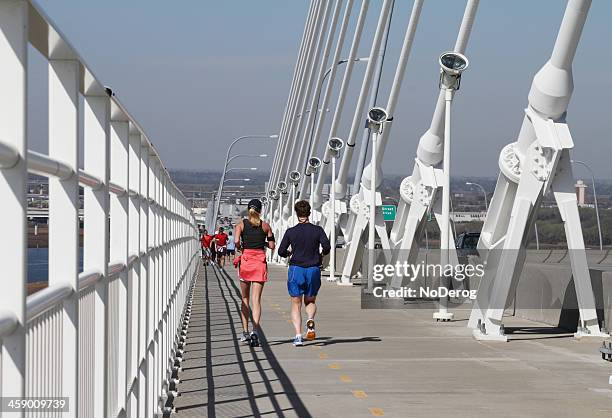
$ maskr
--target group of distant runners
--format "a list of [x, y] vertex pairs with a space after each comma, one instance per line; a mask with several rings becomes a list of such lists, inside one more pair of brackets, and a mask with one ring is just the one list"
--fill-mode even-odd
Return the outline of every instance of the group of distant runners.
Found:
[[[238, 271], [242, 298], [241, 315], [243, 330], [240, 340], [254, 347], [260, 346], [261, 299], [264, 285], [268, 278], [266, 255], [266, 249], [275, 250], [276, 241], [270, 225], [261, 219], [262, 203], [257, 199], [252, 199], [247, 206], [248, 216], [240, 221], [235, 227], [233, 237], [231, 231], [227, 235], [221, 227], [213, 236], [204, 231], [201, 236], [202, 255], [205, 265], [215, 261], [221, 267], [225, 267], [225, 257], [229, 255]], [[331, 245], [322, 227], [309, 223], [311, 208], [307, 201], [301, 200], [295, 204], [295, 212], [299, 223], [286, 231], [277, 250], [277, 255], [289, 259], [287, 287], [291, 302], [291, 318], [295, 333], [293, 340], [293, 346], [302, 346], [305, 340], [314, 340], [316, 336], [315, 328], [316, 298], [321, 285], [321, 272], [322, 258], [330, 252]], [[305, 333], [302, 332], [302, 305], [304, 305], [307, 316]], [[252, 329], [249, 333], [249, 316], [252, 323]], [[236, 257], [236, 251], [241, 252]]]
[[201, 241], [202, 259], [204, 260], [204, 264], [207, 265], [211, 262], [217, 262], [220, 267], [225, 267], [225, 258], [228, 257], [232, 260], [234, 259], [236, 251], [235, 243], [231, 231], [227, 234], [224, 232], [224, 228], [220, 227], [214, 235], [210, 235], [206, 229], [202, 231], [200, 241]]

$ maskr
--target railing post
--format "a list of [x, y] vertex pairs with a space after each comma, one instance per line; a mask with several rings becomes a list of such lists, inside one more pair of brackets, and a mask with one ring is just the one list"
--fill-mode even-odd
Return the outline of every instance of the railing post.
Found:
[[147, 391], [150, 379], [150, 375], [148, 369], [148, 345], [151, 335], [149, 332], [149, 316], [150, 296], [149, 255], [148, 251], [149, 241], [149, 156], [150, 151], [144, 140], [141, 145], [140, 172], [140, 191], [142, 198], [140, 205], [140, 252], [141, 256], [140, 263], [141, 272], [140, 270], [139, 331], [139, 349], [138, 353], [139, 369], [139, 377], [138, 416], [143, 418], [152, 416], [151, 411], [147, 409]]
[[153, 276], [152, 281], [153, 286], [152, 333], [152, 356], [154, 373], [153, 377], [151, 398], [153, 411], [157, 413], [158, 398], [160, 393], [160, 389], [161, 375], [160, 371], [161, 367], [159, 360], [159, 333], [158, 329], [159, 321], [160, 302], [159, 293], [159, 286], [161, 266], [160, 251], [159, 247], [160, 243], [160, 233], [159, 198], [160, 194], [159, 169], [160, 164], [156, 157], [152, 160], [153, 186], [153, 221], [152, 225], [153, 229], [153, 245], [154, 249], [152, 253], [154, 260]]
[[[114, 373], [110, 382], [110, 393], [111, 403], [108, 411], [110, 415], [114, 416], [125, 406], [126, 394], [125, 386], [126, 380], [126, 343], [127, 335], [126, 324], [127, 311], [128, 249], [129, 224], [128, 213], [128, 192], [120, 196], [112, 195], [110, 203], [110, 258], [113, 263], [118, 262], [123, 264], [127, 267], [121, 271], [119, 277], [110, 284], [112, 298], [116, 305], [111, 307], [113, 319], [110, 324], [112, 332], [109, 336], [111, 340], [110, 352], [111, 356], [110, 369]], [[111, 121], [111, 170], [110, 177], [112, 182], [129, 191], [129, 165], [128, 152], [129, 122], [121, 117]]]
[[148, 259], [148, 296], [147, 319], [147, 359], [147, 403], [146, 416], [149, 417], [156, 413], [156, 408], [157, 402], [155, 394], [157, 371], [155, 359], [155, 334], [156, 292], [157, 264], [157, 260], [156, 251], [151, 249], [156, 246], [156, 209], [155, 205], [156, 187], [156, 173], [154, 153], [149, 153], [148, 178], [149, 184], [148, 188], [149, 202], [148, 227], [148, 242], [147, 244], [149, 252]]
[[88, 381], [92, 385], [82, 384], [81, 390], [93, 391], [88, 398], [92, 401], [91, 405], [81, 405], [81, 416], [89, 416], [100, 418], [108, 416], [106, 408], [107, 392], [108, 342], [106, 333], [108, 308], [109, 218], [109, 191], [108, 186], [110, 165], [109, 161], [110, 139], [110, 100], [108, 96], [86, 96], [84, 103], [84, 167], [86, 171], [102, 181], [102, 186], [96, 190], [85, 188], [84, 203], [84, 271], [99, 271], [103, 277], [95, 284], [94, 307], [94, 338], [91, 346], [82, 349], [93, 351], [92, 370], [81, 370], [80, 373], [92, 375]]
[[168, 215], [168, 179], [164, 169], [161, 170], [162, 184], [162, 199], [161, 203], [162, 207], [163, 230], [162, 241], [162, 261], [163, 273], [161, 279], [161, 315], [160, 319], [161, 345], [161, 379], [160, 383], [162, 385], [167, 376], [168, 364], [168, 335], [167, 331], [168, 317], [168, 286], [169, 264], [168, 232], [169, 228]]
[[[79, 252], [79, 186], [78, 182], [79, 128], [81, 121], [79, 113], [79, 97], [80, 65], [77, 60], [56, 59], [52, 56], [49, 63], [49, 156], [70, 166], [74, 173], [67, 179], [49, 177], [49, 287], [68, 282], [74, 290], [73, 294], [64, 300], [61, 344], [62, 395], [69, 398], [69, 411], [66, 416], [77, 417], [78, 405], [78, 375], [78, 274]], [[43, 393], [53, 388], [44, 388]]]
[[3, 276], [12, 279], [4, 281], [0, 295], [0, 306], [14, 314], [19, 324], [12, 335], [3, 337], [0, 346], [0, 396], [23, 397], [25, 393], [25, 357], [26, 351], [25, 328], [25, 303], [27, 272], [26, 255], [27, 239], [26, 208], [27, 156], [26, 114], [27, 108], [27, 64], [28, 4], [24, 1], [0, 1], [0, 60], [2, 67], [2, 76], [0, 82], [0, 140], [13, 146], [20, 156], [19, 161], [13, 167], [0, 169], [0, 195], [2, 199], [2, 215], [0, 219], [0, 226], [3, 236], [0, 240], [0, 261]]
[[[139, 311], [139, 304], [141, 264], [141, 260], [139, 256], [132, 265], [130, 272], [128, 286], [128, 307], [127, 326], [128, 330], [127, 359], [126, 369], [128, 394], [126, 409], [129, 417], [136, 417], [138, 400], [140, 395], [138, 373]], [[128, 255], [139, 255], [140, 245], [140, 212], [141, 192], [140, 167], [141, 151], [141, 135], [135, 126], [131, 124], [129, 138], [129, 229]]]

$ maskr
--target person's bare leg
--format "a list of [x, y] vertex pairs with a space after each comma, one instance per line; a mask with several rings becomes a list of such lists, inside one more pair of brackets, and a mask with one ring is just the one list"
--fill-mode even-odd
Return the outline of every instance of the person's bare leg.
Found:
[[316, 306], [316, 297], [310, 297], [304, 296], [304, 301], [305, 309], [309, 320], [310, 319], [314, 319], [316, 314], [317, 307]]
[[241, 310], [241, 318], [244, 332], [248, 332], [248, 326], [250, 310], [249, 302], [250, 298], [250, 293], [251, 283], [249, 282], [240, 281], [241, 293], [242, 297]]
[[292, 322], [294, 326], [296, 335], [301, 335], [302, 319], [301, 309], [302, 303], [302, 296], [297, 297], [291, 297], [291, 316]]
[[253, 326], [253, 330], [259, 332], [261, 315], [261, 300], [264, 284], [263, 282], [252, 282], [252, 308]]

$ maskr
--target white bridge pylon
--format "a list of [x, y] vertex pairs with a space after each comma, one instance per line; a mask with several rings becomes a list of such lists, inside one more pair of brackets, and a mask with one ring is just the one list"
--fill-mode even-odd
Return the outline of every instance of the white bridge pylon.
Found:
[[571, 161], [571, 151], [574, 145], [566, 119], [566, 113], [573, 89], [572, 63], [588, 12], [592, 0], [569, 0], [551, 57], [534, 78], [529, 95], [529, 102], [517, 141], [504, 147], [499, 158], [500, 172], [496, 187], [478, 245], [487, 262], [487, 266], [468, 325], [477, 339], [507, 341], [503, 326], [503, 313], [517, 285], [524, 266], [528, 233], [534, 222], [544, 194], [551, 191], [557, 203], [564, 225], [580, 316], [576, 337], [590, 336], [599, 337], [606, 336], [600, 329], [588, 266], [575, 192]]
[[[400, 189], [401, 200], [389, 240], [384, 224], [381, 211], [382, 202], [377, 195], [377, 205], [376, 230], [387, 260], [392, 249], [393, 259], [389, 260], [393, 264], [400, 262], [414, 263], [418, 255], [420, 239], [424, 229], [428, 211], [434, 212], [438, 225], [443, 225], [441, 199], [444, 172], [442, 167], [437, 167], [442, 161], [444, 146], [445, 89], [441, 89], [429, 130], [420, 139], [413, 175], [403, 180]], [[454, 51], [460, 53], [465, 51], [479, 2], [478, 0], [469, 0], [466, 5]], [[348, 221], [352, 228], [350, 232], [350, 246], [360, 245], [365, 228], [363, 210], [353, 211], [356, 217], [354, 222]], [[358, 271], [359, 249], [348, 248], [343, 271], [343, 281], [348, 281]], [[355, 201], [351, 200], [351, 207], [361, 208], [364, 204], [363, 196], [369, 196], [370, 191], [371, 165], [366, 168], [362, 177], [361, 190], [367, 191], [354, 197]], [[457, 263], [452, 223], [448, 222], [448, 249], [449, 263]], [[382, 162], [382, 156], [392, 124], [390, 124], [383, 133], [377, 160]], [[394, 277], [390, 283], [391, 287], [399, 288], [402, 284], [402, 278]], [[389, 102], [389, 113], [393, 112], [397, 98], [391, 95]], [[443, 315], [443, 319], [450, 319], [452, 315]], [[382, 179], [382, 172], [375, 177]], [[380, 181], [374, 186], [379, 187]]]
[[[505, 340], [502, 316], [523, 270], [528, 234], [545, 193], [552, 192], [557, 203], [564, 223], [580, 314], [577, 336], [601, 336], [573, 185], [570, 154], [574, 145], [566, 120], [566, 112], [573, 88], [572, 62], [592, 0], [569, 0], [551, 58], [534, 78], [524, 119], [517, 141], [504, 147], [499, 158], [500, 174], [479, 242], [479, 248], [486, 267], [469, 324], [478, 339]], [[315, 186], [312, 174], [304, 170], [299, 198], [304, 198], [310, 182], [313, 211], [328, 234], [338, 231], [344, 233], [346, 248], [340, 284], [351, 284], [352, 278], [369, 273], [360, 270], [365, 248], [374, 248], [373, 237], [379, 240], [386, 264], [416, 264], [427, 217], [433, 215], [441, 230], [441, 263], [458, 264], [453, 226], [449, 217], [450, 195], [450, 109], [456, 88], [451, 88], [446, 77], [450, 75], [443, 64], [438, 99], [429, 128], [420, 139], [412, 169], [400, 185], [400, 199], [391, 232], [387, 233], [382, 213], [382, 197], [379, 190], [383, 176], [381, 166], [393, 124], [389, 123], [372, 138], [372, 160], [360, 175], [360, 190], [347, 202], [347, 177], [357, 133], [363, 129], [366, 96], [370, 90], [385, 29], [394, 2], [386, 0], [382, 3], [366, 69], [336, 180], [331, 186], [337, 201], [334, 207], [324, 200], [322, 190], [328, 177], [331, 160], [330, 149], [325, 150]], [[306, 109], [304, 98], [313, 96], [301, 86], [298, 93], [290, 92], [291, 103], [283, 122], [283, 147], [279, 150], [268, 187], [278, 187], [278, 179], [289, 179], [290, 169], [302, 173], [306, 159], [316, 154], [324, 113], [318, 121], [307, 122], [304, 133], [300, 123], [295, 121]], [[392, 121], [424, 0], [415, 0], [397, 65], [386, 108], [370, 107], [385, 110], [388, 122]], [[342, 84], [337, 93], [337, 104], [327, 138], [337, 137], [350, 79], [362, 32], [369, 1], [362, 0]], [[453, 53], [463, 58], [480, 0], [467, 0]], [[280, 194], [280, 201], [270, 200], [270, 213], [277, 236], [281, 237], [288, 226], [292, 203]], [[301, 72], [311, 72], [309, 64], [317, 59], [302, 59], [297, 61]], [[334, 71], [344, 34], [341, 30], [332, 67]], [[403, 278], [395, 277], [387, 284], [393, 288], [401, 288]], [[440, 312], [450, 319], [444, 299], [440, 301]], [[328, 85], [324, 95], [325, 109], [333, 87]], [[352, 3], [348, 1], [342, 27], [349, 16]], [[293, 155], [298, 146], [311, 152]], [[303, 142], [294, 145], [296, 129]], [[311, 40], [305, 50], [323, 42]], [[329, 4], [316, 2], [318, 11]], [[310, 55], [311, 51], [302, 51], [302, 55]], [[331, 41], [326, 42], [328, 54]], [[326, 74], [321, 66], [319, 74]]]

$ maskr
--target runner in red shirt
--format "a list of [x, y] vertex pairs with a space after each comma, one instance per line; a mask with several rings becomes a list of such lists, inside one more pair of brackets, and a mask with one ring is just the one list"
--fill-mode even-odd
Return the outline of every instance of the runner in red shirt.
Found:
[[202, 257], [204, 264], [204, 265], [208, 265], [210, 258], [210, 246], [212, 241], [214, 237], [212, 235], [208, 234], [207, 230], [204, 230], [200, 240], [201, 241]]
[[228, 238], [228, 235], [224, 232], [223, 228], [219, 228], [219, 232], [214, 236], [214, 240], [216, 248], [216, 256], [219, 266], [223, 268], [225, 264], [225, 256]]

